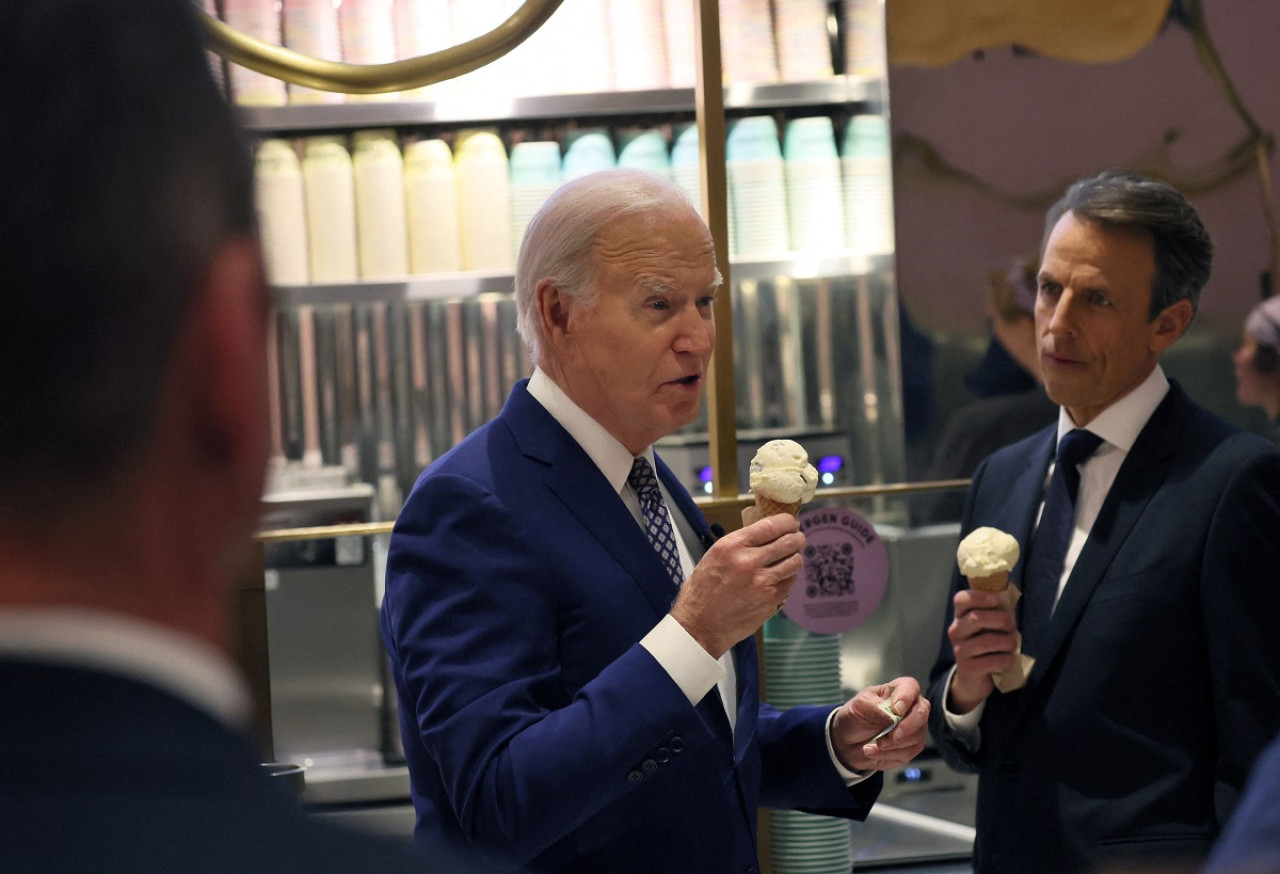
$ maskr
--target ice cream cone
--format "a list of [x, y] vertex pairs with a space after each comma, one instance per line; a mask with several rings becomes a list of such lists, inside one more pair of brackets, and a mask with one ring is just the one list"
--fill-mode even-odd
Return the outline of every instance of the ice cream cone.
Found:
[[755, 506], [762, 518], [767, 516], [781, 514], [789, 514], [796, 517], [802, 504], [800, 501], [784, 503], [759, 495], [755, 495]]
[[967, 578], [971, 588], [981, 591], [988, 592], [999, 593], [1004, 591], [1008, 588], [1009, 578], [1007, 572], [998, 572], [988, 576]]

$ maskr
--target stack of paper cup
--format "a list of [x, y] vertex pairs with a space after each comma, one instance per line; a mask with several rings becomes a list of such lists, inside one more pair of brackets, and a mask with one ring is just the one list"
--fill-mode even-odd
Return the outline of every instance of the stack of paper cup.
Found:
[[828, 253], [843, 250], [846, 246], [840, 160], [837, 152], [833, 126], [830, 118], [823, 116], [796, 118], [787, 124], [784, 137], [784, 153], [791, 250]]
[[833, 76], [830, 36], [827, 27], [827, 0], [787, 0], [785, 15], [780, 13], [777, 18], [777, 44], [779, 72], [782, 81], [795, 82], [813, 81]]
[[662, 0], [607, 0], [608, 31], [614, 63], [614, 84], [616, 89], [622, 91], [666, 89], [669, 85], [663, 18]]
[[483, 130], [461, 131], [455, 142], [454, 155], [455, 175], [457, 185], [462, 266], [464, 270], [508, 270], [513, 267], [510, 214], [510, 185], [507, 153], [501, 139], [494, 132]]
[[255, 156], [255, 184], [260, 236], [268, 282], [279, 285], [300, 285], [309, 282], [305, 204], [301, 166], [292, 142], [281, 139], [265, 139], [258, 144]]
[[461, 262], [456, 183], [452, 153], [447, 143], [439, 139], [414, 141], [405, 148], [405, 194], [409, 247], [409, 268], [412, 273], [451, 272], [461, 270]]
[[[396, 53], [398, 59], [403, 60], [420, 57], [453, 46], [450, 7], [450, 0], [393, 0], [393, 18]], [[446, 95], [453, 79], [401, 92], [402, 100], [437, 100]]]
[[886, 74], [886, 38], [884, 20], [883, 0], [843, 0], [842, 5], [844, 57], [846, 74], [882, 79]]
[[726, 147], [726, 168], [732, 203], [731, 219], [735, 244], [733, 254], [749, 257], [775, 257], [787, 252], [789, 241], [785, 172], [776, 122], [771, 116], [753, 116], [736, 121], [730, 126]]
[[357, 260], [354, 179], [352, 161], [343, 139], [336, 136], [309, 137], [304, 143], [303, 171], [307, 218], [309, 263], [312, 283], [338, 283], [355, 281], [358, 275]]
[[[276, 0], [222, 0], [223, 20], [231, 27], [247, 35], [273, 45], [280, 45], [282, 41], [281, 22]], [[235, 103], [246, 106], [277, 106], [286, 104], [286, 87], [285, 82], [231, 62], [228, 66], [231, 93]]]
[[525, 141], [513, 145], [510, 155], [511, 236], [513, 244], [513, 257], [518, 257], [518, 251], [526, 229], [532, 217], [558, 187], [561, 181], [561, 155], [559, 143], [555, 141]]
[[[840, 675], [840, 639], [838, 635], [817, 634], [804, 630], [780, 613], [766, 621], [763, 629], [766, 685], [769, 703], [781, 709], [810, 704], [837, 704], [845, 700]], [[850, 829], [847, 821], [793, 811], [775, 811], [771, 817], [772, 869], [779, 874], [827, 874], [838, 871], [850, 871], [853, 866]]]
[[844, 135], [842, 166], [845, 203], [845, 213], [849, 247], [856, 255], [872, 255], [892, 252], [894, 247], [890, 139], [888, 124], [882, 115], [855, 115], [849, 121]]
[[519, 80], [507, 84], [524, 93], [559, 94], [578, 93], [595, 93], [615, 90], [614, 58], [608, 26], [607, 5], [599, 0], [566, 0], [527, 42], [513, 51], [522, 61]]
[[741, 82], [748, 83], [774, 82], [779, 78], [769, 0], [719, 0], [723, 73], [725, 84]]
[[649, 129], [624, 135], [622, 147], [618, 153], [617, 166], [646, 170], [671, 179], [672, 173], [671, 160], [666, 139], [663, 133], [656, 129]]
[[[525, 53], [518, 46], [514, 51], [457, 78], [449, 97], [463, 101], [492, 99], [492, 95], [510, 93], [512, 84], [521, 82], [523, 75], [517, 68], [524, 65]], [[519, 0], [455, 0], [451, 4], [452, 41], [458, 44], [480, 37], [499, 27], [520, 4]]]
[[[396, 61], [396, 40], [392, 0], [343, 0], [339, 7], [339, 22], [344, 60], [350, 64], [367, 65], [390, 63]], [[350, 95], [348, 99], [353, 102], [382, 101], [398, 100], [399, 96], [396, 92], [364, 95]]]
[[565, 137], [565, 150], [562, 162], [562, 180], [567, 182], [590, 173], [616, 166], [616, 153], [609, 133], [602, 128], [578, 130]]
[[770, 832], [772, 840], [772, 871], [776, 874], [828, 874], [853, 870], [852, 836], [848, 820], [789, 810], [773, 811], [770, 823]]
[[357, 213], [357, 234], [361, 278], [372, 279], [401, 277], [409, 273], [403, 160], [394, 132], [389, 129], [359, 130], [354, 136], [354, 173]]
[[695, 16], [697, 15], [696, 0], [662, 0], [669, 87], [674, 88], [693, 88], [696, 84]]
[[[339, 61], [343, 59], [337, 10], [332, 0], [283, 0], [281, 11], [285, 47], [309, 57], [324, 60]], [[288, 89], [289, 102], [293, 104], [327, 104], [344, 102], [346, 95], [289, 84]]]
[[[677, 134], [671, 153], [671, 169], [673, 181], [687, 193], [691, 202], [705, 220], [701, 197], [700, 141], [696, 124], [689, 124]], [[727, 190], [727, 203], [729, 243], [730, 252], [737, 252], [736, 235], [733, 221], [734, 203], [732, 187]]]

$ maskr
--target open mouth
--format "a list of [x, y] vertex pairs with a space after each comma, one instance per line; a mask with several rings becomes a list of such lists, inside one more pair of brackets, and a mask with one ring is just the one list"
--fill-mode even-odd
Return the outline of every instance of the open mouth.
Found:
[[692, 386], [697, 385], [701, 379], [701, 374], [694, 374], [673, 381], [675, 384], [683, 386]]

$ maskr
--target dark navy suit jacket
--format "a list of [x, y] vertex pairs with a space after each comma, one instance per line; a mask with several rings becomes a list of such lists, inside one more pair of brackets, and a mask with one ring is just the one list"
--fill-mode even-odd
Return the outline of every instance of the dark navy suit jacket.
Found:
[[[735, 646], [739, 701], [734, 734], [714, 688], [695, 708], [639, 640], [669, 611], [677, 592], [646, 536], [597, 466], [520, 382], [499, 415], [424, 471], [403, 509], [392, 537], [381, 620], [401, 704], [401, 724], [417, 816], [416, 840], [423, 851], [459, 845], [484, 848], [496, 868], [556, 872], [746, 872], [757, 867], [755, 824], [757, 806], [802, 807], [862, 819], [879, 791], [879, 775], [849, 789], [837, 775], [825, 747], [826, 705], [779, 711], [759, 703], [756, 652], [751, 637]], [[680, 513], [704, 542], [710, 542], [707, 524], [684, 488], [659, 459], [658, 474]]]
[[0, 870], [25, 874], [80, 872], [288, 872], [334, 874], [452, 870], [415, 860], [406, 846], [393, 848], [381, 840], [317, 822], [303, 813], [296, 798], [264, 774], [252, 741], [197, 708], [149, 685], [108, 673], [0, 658]]
[[[943, 718], [942, 685], [955, 660], [946, 633], [931, 677], [932, 733], [948, 763], [980, 774], [975, 859], [978, 872], [1076, 872], [1097, 865], [1202, 857], [1226, 820], [1258, 754], [1280, 728], [1280, 454], [1262, 438], [1241, 431], [1199, 407], [1174, 383], [1122, 465], [1052, 616], [1044, 646], [1025, 689], [990, 697], [981, 718], [981, 746], [972, 754], [947, 729]], [[1057, 425], [993, 454], [978, 470], [967, 496], [962, 532], [991, 525], [1015, 536], [1025, 549], [1030, 539]], [[965, 583], [955, 571], [951, 594]], [[1021, 585], [1022, 561], [1011, 577]]]

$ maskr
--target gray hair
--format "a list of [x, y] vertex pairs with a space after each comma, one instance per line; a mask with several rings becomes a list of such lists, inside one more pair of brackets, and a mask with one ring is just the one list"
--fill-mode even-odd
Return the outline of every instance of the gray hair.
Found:
[[[539, 316], [536, 289], [543, 279], [551, 280], [570, 298], [590, 304], [594, 299], [595, 264], [593, 250], [598, 232], [612, 221], [631, 214], [681, 207], [696, 211], [685, 191], [665, 177], [643, 170], [617, 168], [592, 173], [564, 184], [547, 200], [530, 221], [520, 246], [514, 280], [517, 309], [517, 331], [528, 348], [531, 362], [542, 364], [544, 338]], [[716, 282], [721, 280], [717, 269]]]
[[1172, 304], [1184, 299], [1190, 302], [1193, 314], [1198, 310], [1200, 292], [1210, 276], [1213, 250], [1212, 241], [1196, 211], [1181, 193], [1168, 184], [1121, 169], [1112, 169], [1074, 183], [1048, 212], [1040, 252], [1042, 257], [1050, 235], [1059, 220], [1069, 211], [1079, 219], [1095, 222], [1109, 228], [1135, 230], [1149, 235], [1152, 240], [1156, 271], [1151, 290], [1150, 321]]

